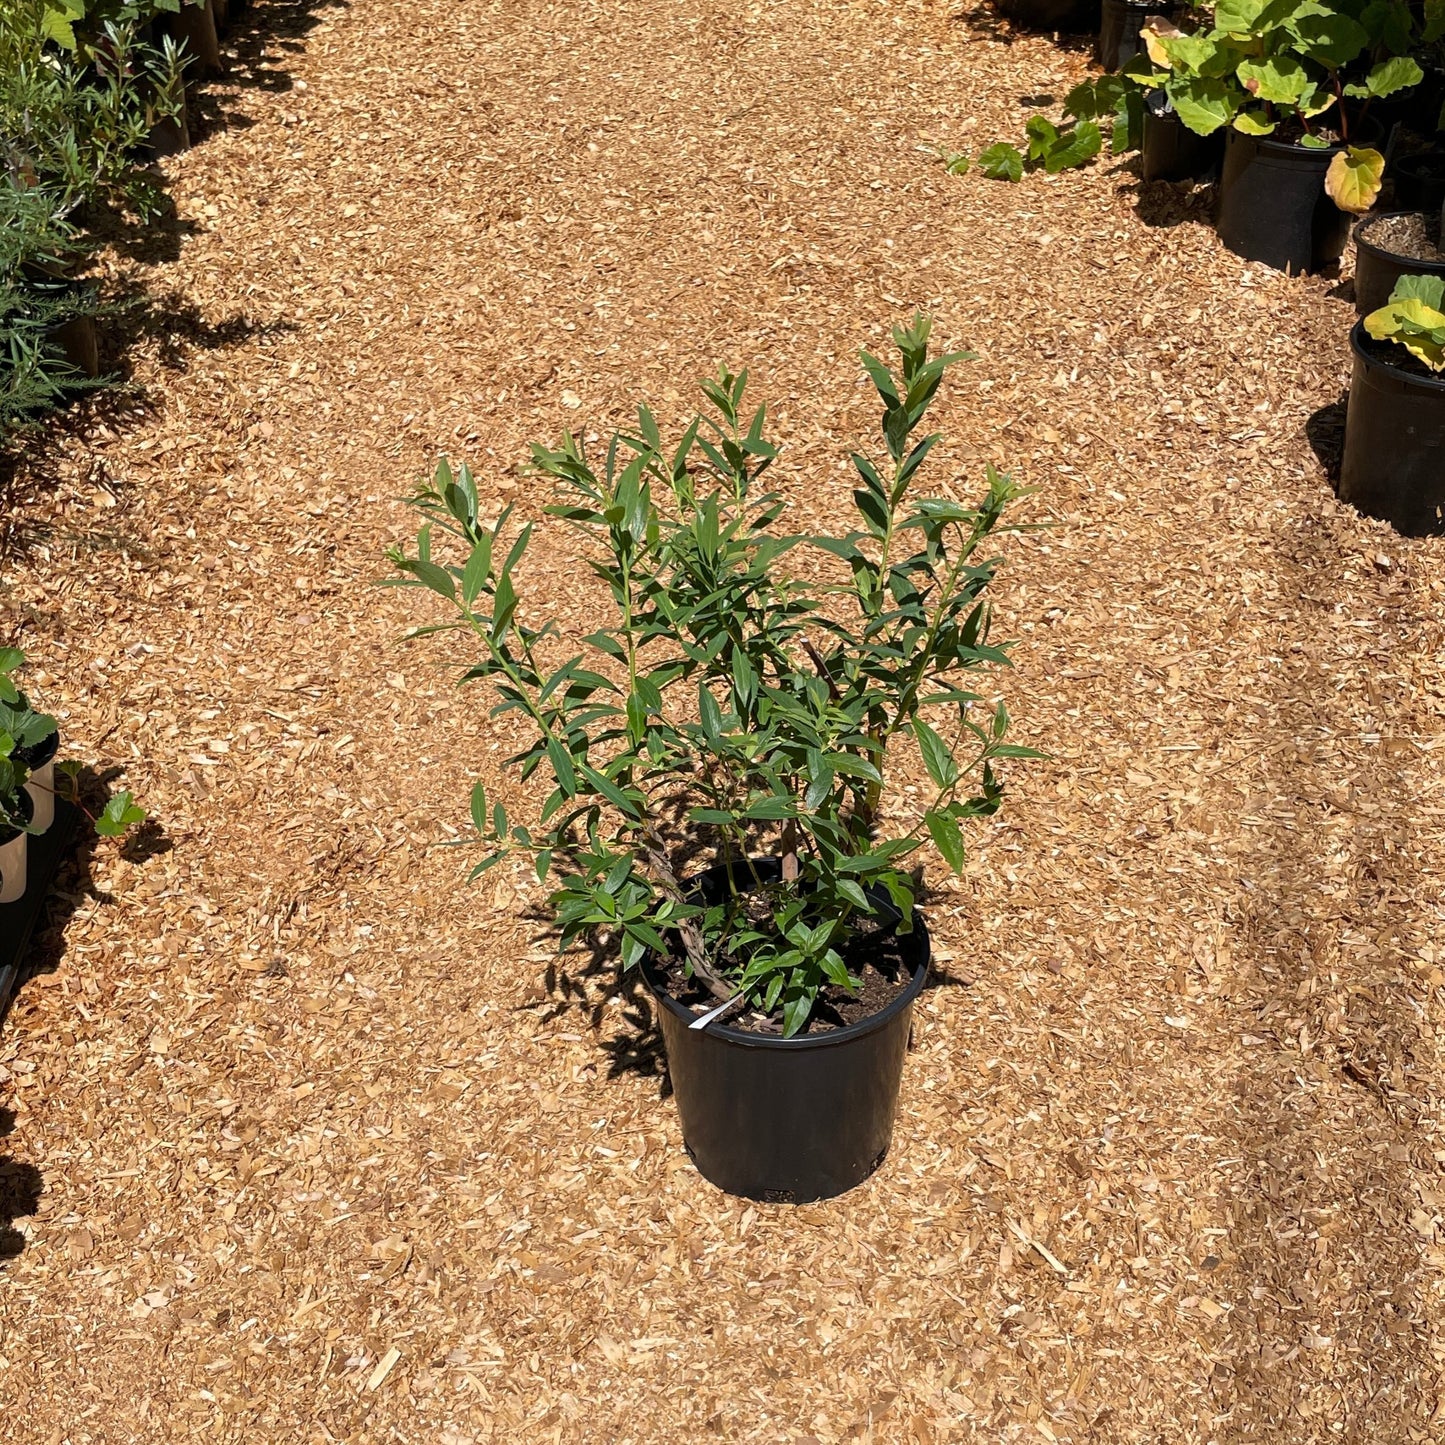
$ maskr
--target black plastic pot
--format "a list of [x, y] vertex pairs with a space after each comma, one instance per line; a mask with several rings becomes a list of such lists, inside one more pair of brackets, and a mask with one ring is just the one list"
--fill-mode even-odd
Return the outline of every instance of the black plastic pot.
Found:
[[1106, 71], [1115, 72], [1121, 70], [1125, 64], [1143, 49], [1139, 33], [1150, 15], [1160, 14], [1162, 6], [1149, 0], [1102, 0], [1100, 25], [1096, 47], [1096, 58]]
[[1350, 216], [1338, 208], [1325, 192], [1324, 181], [1330, 162], [1343, 146], [1315, 149], [1266, 137], [1249, 137], [1231, 128], [1225, 138], [1217, 231], [1224, 245], [1237, 255], [1298, 274], [1318, 271], [1338, 260], [1348, 239]]
[[61, 323], [49, 329], [48, 338], [62, 353], [67, 363], [77, 372], [89, 378], [97, 378], [100, 374], [99, 345], [98, 332], [93, 317], [80, 316]]
[[183, 109], [177, 116], [158, 120], [148, 134], [145, 146], [151, 158], [158, 159], [182, 153], [190, 148], [191, 142], [187, 117]]
[[[907, 989], [882, 1011], [851, 1026], [791, 1039], [749, 1032], [718, 1023], [691, 1029], [696, 1016], [668, 995], [654, 959], [644, 960], [644, 976], [654, 999], [687, 1150], [702, 1175], [727, 1193], [768, 1202], [801, 1203], [837, 1196], [863, 1182], [880, 1166], [889, 1146], [915, 1000], [926, 982], [930, 953], [927, 925], [915, 911], [913, 932], [897, 937], [913, 974]], [[720, 895], [727, 875], [717, 867], [697, 879], [703, 898]], [[777, 878], [777, 861], [759, 860], [763, 877]]]
[[1428, 262], [1393, 253], [1370, 239], [1371, 233], [1382, 223], [1401, 213], [1393, 212], [1364, 218], [1355, 225], [1354, 236], [1356, 252], [1354, 289], [1357, 315], [1364, 316], [1384, 305], [1388, 300], [1397, 280], [1403, 275], [1436, 275], [1445, 278], [1445, 262]]
[[1399, 158], [1392, 164], [1391, 171], [1394, 180], [1396, 205], [1399, 210], [1438, 214], [1445, 202], [1445, 151], [1432, 149]]
[[1398, 350], [1390, 343], [1373, 343], [1359, 321], [1350, 331], [1354, 363], [1346, 420], [1345, 447], [1338, 495], [1366, 514], [1385, 520], [1405, 535], [1420, 536], [1445, 533], [1445, 377], [1419, 375], [1392, 364], [1387, 353]]
[[1098, 30], [1101, 22], [1101, 0], [998, 0], [998, 11], [1020, 28], [1047, 32], [1082, 33]]
[[1445, 72], [1426, 65], [1422, 82], [1403, 97], [1402, 120], [1410, 129], [1428, 140], [1434, 138], [1440, 130], [1439, 124], [1442, 108], [1445, 104]]
[[1222, 160], [1224, 141], [1222, 131], [1204, 137], [1186, 127], [1167, 102], [1160, 90], [1151, 94], [1145, 105], [1141, 154], [1143, 180], [1194, 181], [1213, 179], [1218, 174]]

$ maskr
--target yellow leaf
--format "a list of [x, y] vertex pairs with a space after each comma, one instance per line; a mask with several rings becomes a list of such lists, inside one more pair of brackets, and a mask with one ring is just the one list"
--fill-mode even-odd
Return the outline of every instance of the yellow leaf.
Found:
[[1177, 35], [1182, 32], [1171, 22], [1161, 17], [1155, 16], [1150, 18], [1140, 33], [1145, 45], [1148, 56], [1155, 65], [1165, 70], [1172, 70], [1172, 62], [1161, 42], [1161, 35]]
[[[1394, 342], [1401, 345], [1433, 371], [1445, 371], [1445, 345], [1436, 337], [1445, 338], [1445, 315], [1415, 297], [1390, 302], [1364, 318], [1366, 332], [1374, 339]], [[1413, 334], [1406, 327], [1415, 327], [1434, 332], [1434, 336]]]
[[1325, 180], [1326, 192], [1340, 209], [1355, 214], [1363, 214], [1369, 210], [1380, 191], [1385, 167], [1384, 157], [1374, 149], [1347, 147], [1335, 156], [1329, 166]]

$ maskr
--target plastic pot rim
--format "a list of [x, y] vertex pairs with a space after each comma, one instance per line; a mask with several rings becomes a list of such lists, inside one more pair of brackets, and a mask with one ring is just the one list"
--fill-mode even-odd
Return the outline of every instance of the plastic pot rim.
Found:
[[1426, 377], [1393, 364], [1367, 349], [1365, 342], [1373, 342], [1373, 338], [1369, 338], [1362, 318], [1354, 324], [1349, 335], [1352, 353], [1370, 369], [1384, 373], [1392, 379], [1418, 391], [1437, 394], [1445, 402], [1445, 375]]
[[[34, 817], [34, 803], [28, 792], [22, 787], [17, 796], [18, 811], [26, 818], [27, 825]], [[8, 845], [27, 831], [25, 828], [16, 828], [4, 823], [0, 823], [0, 846]]]
[[1424, 212], [1403, 210], [1377, 213], [1362, 217], [1354, 226], [1353, 233], [1356, 248], [1377, 257], [1406, 265], [1428, 268], [1420, 274], [1428, 274], [1431, 269], [1436, 270], [1445, 269], [1445, 260], [1430, 262], [1391, 251], [1382, 245], [1369, 239], [1367, 229], [1376, 223], [1404, 216], [1425, 215]]
[[58, 753], [60, 744], [60, 733], [58, 727], [36, 743], [26, 747], [17, 748], [14, 755], [24, 766], [32, 772], [36, 771], [54, 760]]
[[[740, 1030], [714, 1020], [698, 1032], [746, 1048], [795, 1051], [834, 1047], [862, 1037], [883, 1027], [916, 1000], [926, 983], [931, 961], [931, 941], [927, 925], [919, 910], [914, 909], [914, 933], [920, 937], [923, 947], [922, 957], [905, 989], [883, 1009], [851, 1024], [819, 1034], [790, 1038]], [[644, 955], [641, 965], [643, 979], [652, 997], [677, 1019], [690, 1028], [698, 1016], [669, 995], [661, 982], [654, 955], [650, 952]]]

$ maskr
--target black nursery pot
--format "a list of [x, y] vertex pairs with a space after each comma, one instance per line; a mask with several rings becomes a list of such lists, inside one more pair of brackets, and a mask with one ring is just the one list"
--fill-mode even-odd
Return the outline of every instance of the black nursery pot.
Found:
[[1394, 181], [1396, 205], [1402, 211], [1438, 213], [1445, 204], [1445, 151], [1432, 149], [1400, 158], [1394, 162], [1391, 169]]
[[1386, 304], [1397, 280], [1404, 275], [1433, 275], [1445, 278], [1445, 262], [1429, 262], [1398, 255], [1371, 241], [1371, 234], [1382, 223], [1401, 213], [1396, 212], [1366, 217], [1356, 224], [1354, 235], [1356, 251], [1355, 274], [1355, 300], [1357, 315], [1364, 316]]
[[1224, 144], [1222, 133], [1202, 136], [1189, 129], [1172, 109], [1159, 108], [1150, 100], [1145, 105], [1141, 154], [1143, 180], [1192, 181], [1212, 179], [1219, 172]]
[[1350, 332], [1354, 363], [1346, 420], [1345, 447], [1338, 495], [1366, 514], [1385, 520], [1405, 535], [1421, 536], [1445, 533], [1445, 377], [1428, 376], [1405, 370], [1385, 359], [1387, 351], [1398, 350], [1390, 343], [1374, 343], [1358, 321]]
[[1117, 72], [1131, 59], [1143, 49], [1139, 33], [1150, 15], [1160, 13], [1161, 6], [1148, 0], [1102, 0], [1100, 24], [1095, 56], [1106, 71]]
[[1225, 140], [1217, 231], [1224, 245], [1237, 255], [1296, 273], [1319, 271], [1339, 259], [1349, 234], [1350, 216], [1338, 208], [1325, 192], [1324, 181], [1330, 162], [1343, 146], [1315, 149], [1266, 137], [1247, 136], [1230, 128]]
[[998, 0], [998, 11], [1018, 27], [1047, 32], [1082, 33], [1098, 29], [1101, 22], [1101, 0]]
[[[881, 1012], [847, 1027], [791, 1039], [743, 1031], [715, 1022], [700, 1030], [689, 1028], [696, 1016], [668, 995], [654, 959], [644, 960], [644, 977], [654, 998], [687, 1151], [704, 1177], [729, 1194], [770, 1202], [797, 1204], [834, 1197], [860, 1184], [880, 1166], [889, 1146], [915, 1000], [925, 984], [930, 956], [929, 936], [923, 919], [915, 910], [913, 931], [897, 938], [913, 975], [906, 989]], [[696, 879], [703, 896], [720, 895], [727, 874], [715, 867]], [[776, 860], [758, 860], [759, 873], [766, 878], [779, 876]]]

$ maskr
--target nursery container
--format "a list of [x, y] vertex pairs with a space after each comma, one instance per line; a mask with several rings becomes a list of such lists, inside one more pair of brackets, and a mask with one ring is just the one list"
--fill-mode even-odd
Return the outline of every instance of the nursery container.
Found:
[[[29, 834], [18, 829], [0, 823], [0, 904], [17, 902], [26, 892]], [[28, 823], [34, 814], [29, 794], [23, 791], [18, 796], [18, 812]]]
[[[913, 932], [896, 936], [911, 974], [908, 986], [881, 1011], [852, 1025], [790, 1039], [742, 1030], [717, 1021], [695, 1030], [695, 1014], [667, 994], [657, 959], [644, 960], [644, 976], [656, 1005], [686, 1148], [702, 1175], [729, 1194], [773, 1202], [800, 1203], [836, 1196], [861, 1183], [879, 1167], [889, 1146], [915, 1000], [926, 982], [930, 955], [929, 937], [924, 919], [915, 911]], [[694, 880], [703, 899], [721, 897], [727, 874], [720, 866]], [[754, 865], [765, 881], [778, 878], [777, 860], [755, 860]]]
[[1268, 136], [1249, 136], [1231, 128], [1224, 140], [1224, 168], [1219, 187], [1219, 238], [1237, 256], [1292, 272], [1319, 271], [1339, 259], [1350, 233], [1350, 217], [1325, 194], [1325, 173], [1343, 145], [1316, 150]]
[[52, 826], [55, 815], [54, 762], [59, 746], [59, 733], [57, 729], [35, 745], [15, 749], [15, 759], [31, 773], [24, 789], [31, 800], [32, 810], [31, 822], [36, 831], [43, 834]]
[[99, 337], [94, 317], [79, 315], [50, 328], [49, 340], [62, 352], [67, 363], [84, 376], [94, 378], [100, 376]]
[[998, 0], [998, 11], [1018, 27], [1047, 32], [1082, 33], [1098, 30], [1101, 20], [1101, 0]]
[[1402, 211], [1438, 214], [1445, 203], [1445, 151], [1431, 149], [1400, 158], [1392, 164], [1391, 171], [1394, 181], [1396, 207]]
[[1338, 495], [1365, 513], [1384, 520], [1406, 535], [1427, 535], [1445, 532], [1445, 378], [1409, 371], [1387, 359], [1391, 353], [1404, 354], [1394, 343], [1373, 342], [1358, 321], [1350, 333], [1354, 361], [1345, 428], [1345, 447]]
[[1146, 99], [1141, 152], [1143, 180], [1193, 181], [1213, 179], [1219, 172], [1224, 142], [1221, 131], [1204, 137], [1186, 127], [1169, 105], [1163, 91], [1155, 91]]
[[1354, 234], [1356, 251], [1355, 272], [1355, 302], [1357, 315], [1364, 316], [1384, 305], [1388, 300], [1397, 280], [1403, 275], [1436, 275], [1445, 278], [1445, 262], [1431, 262], [1400, 255], [1371, 240], [1372, 233], [1378, 232], [1384, 222], [1407, 212], [1392, 212], [1376, 216], [1367, 216], [1356, 224]]
[[157, 18], [178, 42], [183, 43], [194, 62], [188, 73], [191, 82], [203, 76], [219, 74], [224, 67], [220, 49], [214, 0], [207, 0], [202, 4], [194, 4], [184, 0], [178, 12], [166, 14]]
[[1140, 31], [1150, 16], [1160, 14], [1163, 7], [1148, 0], [1102, 0], [1101, 17], [1095, 56], [1106, 71], [1117, 72], [1144, 48], [1140, 39]]

